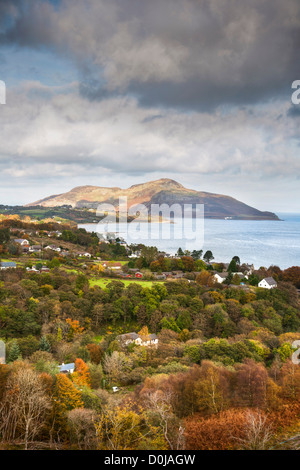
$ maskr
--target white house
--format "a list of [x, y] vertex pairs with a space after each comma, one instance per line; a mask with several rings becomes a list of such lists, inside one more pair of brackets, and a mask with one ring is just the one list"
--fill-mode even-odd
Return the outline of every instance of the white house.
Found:
[[[214, 278], [216, 281], [217, 282], [221, 284], [222, 283], [226, 280], [229, 274], [229, 272], [224, 272], [222, 273], [218, 273], [214, 274]], [[233, 276], [237, 275], [240, 279], [246, 278], [247, 280], [248, 276], [246, 274], [246, 277], [243, 273], [239, 272], [235, 272], [237, 273], [232, 273], [232, 277]]]
[[85, 252], [78, 253], [78, 256], [81, 257], [91, 258], [92, 256], [90, 253], [86, 252]]
[[75, 363], [70, 363], [66, 364], [62, 363], [63, 364], [59, 366], [59, 369], [60, 373], [69, 374], [67, 373], [73, 374], [75, 369]]
[[101, 264], [105, 269], [118, 270], [122, 271], [122, 264], [119, 262], [114, 263], [110, 262], [102, 262]]
[[216, 282], [221, 283], [219, 284], [223, 283], [228, 276], [229, 273], [227, 272], [223, 272], [225, 273], [218, 273], [214, 274], [214, 278]]
[[262, 279], [259, 283], [258, 286], [259, 287], [267, 289], [272, 289], [277, 287], [277, 283], [276, 282], [272, 277]]
[[51, 250], [56, 252], [60, 252], [62, 251], [61, 248], [54, 245], [50, 245], [46, 247], [45, 250]]
[[149, 347], [147, 346], [157, 346], [158, 344], [158, 339], [156, 334], [149, 334], [146, 339], [145, 337], [144, 339], [136, 333], [132, 332], [133, 333], [129, 333], [117, 336], [117, 338], [115, 338], [126, 346], [134, 342], [136, 345]]
[[23, 247], [29, 247], [29, 241], [25, 239], [16, 239], [13, 241], [17, 244], [21, 245]]

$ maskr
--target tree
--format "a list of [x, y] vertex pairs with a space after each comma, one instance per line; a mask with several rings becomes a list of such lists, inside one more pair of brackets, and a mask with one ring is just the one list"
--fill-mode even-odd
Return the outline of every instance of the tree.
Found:
[[156, 258], [158, 253], [158, 249], [155, 247], [151, 247], [143, 246], [141, 252], [141, 256], [144, 260], [147, 266], [149, 266]]
[[77, 408], [82, 408], [83, 404], [80, 391], [76, 388], [72, 382], [66, 375], [61, 373], [56, 376], [56, 381], [54, 389], [53, 400], [53, 425], [57, 430], [58, 432], [62, 430], [65, 432], [67, 431], [66, 422], [66, 414], [67, 412]]
[[40, 344], [40, 350], [43, 351], [50, 352], [51, 348], [51, 347], [46, 337], [44, 335], [41, 339]]
[[113, 351], [112, 355], [106, 354], [104, 358], [103, 365], [104, 370], [107, 375], [110, 384], [116, 381], [118, 382], [124, 373], [131, 365], [131, 361], [126, 356], [123, 352]]
[[283, 271], [282, 275], [282, 279], [285, 281], [290, 282], [296, 287], [299, 289], [300, 289], [300, 267], [298, 266], [293, 266]]
[[249, 410], [230, 409], [208, 418], [194, 416], [186, 420], [185, 424], [186, 428], [185, 434], [187, 450], [216, 450], [253, 449], [261, 450], [266, 448], [272, 436], [270, 422], [263, 413]]
[[248, 450], [265, 450], [268, 444], [273, 437], [272, 429], [272, 425], [269, 423], [266, 415], [260, 411], [255, 412], [249, 410], [246, 414], [244, 428], [244, 437], [236, 439], [241, 443], [243, 449]]
[[141, 338], [143, 342], [145, 342], [149, 341], [149, 338], [150, 334], [147, 326], [143, 326], [141, 330], [138, 333], [138, 334]]
[[166, 449], [166, 445], [162, 435], [161, 431], [158, 427], [151, 425], [149, 418], [144, 410], [133, 411], [131, 403], [122, 407], [118, 406], [114, 407], [107, 406], [103, 408], [102, 413], [99, 420], [96, 424], [96, 428], [98, 445], [98, 450], [132, 450], [153, 449], [157, 450]]
[[29, 444], [40, 431], [43, 427], [45, 423], [45, 415], [50, 406], [50, 400], [46, 393], [45, 385], [37, 374], [28, 367], [21, 367], [8, 378], [5, 395], [1, 405], [0, 411], [1, 417], [0, 430], [4, 440], [9, 440], [14, 439], [19, 435], [24, 441], [26, 451]]
[[200, 260], [203, 253], [203, 250], [193, 250], [192, 254], [191, 255], [195, 261]]
[[203, 259], [208, 263], [210, 263], [214, 258], [214, 257], [211, 251], [209, 250], [204, 254]]
[[87, 345], [87, 348], [89, 352], [92, 363], [96, 364], [100, 364], [101, 361], [103, 356], [103, 352], [102, 348], [98, 345], [93, 343], [91, 343]]
[[149, 390], [145, 398], [150, 414], [154, 414], [157, 418], [164, 437], [168, 445], [171, 450], [180, 450], [184, 448], [184, 429], [180, 421], [173, 412], [172, 407], [172, 392], [159, 390]]
[[69, 317], [68, 319], [67, 317], [66, 322], [69, 326], [69, 336], [71, 339], [75, 336], [79, 335], [84, 331], [84, 327], [80, 327], [80, 324], [78, 320], [71, 320]]
[[9, 351], [8, 358], [8, 363], [13, 362], [21, 358], [22, 357], [20, 349], [17, 341], [13, 341], [11, 347]]
[[239, 256], [235, 256], [231, 259], [235, 261], [237, 265], [240, 265], [241, 264]]
[[294, 402], [299, 401], [300, 395], [300, 374], [299, 365], [293, 364], [292, 361], [287, 361], [283, 366], [281, 370], [280, 375], [281, 382], [283, 395], [285, 398]]
[[86, 386], [90, 387], [91, 384], [90, 377], [89, 369], [87, 365], [82, 359], [79, 358], [75, 360], [75, 372], [74, 372], [72, 377], [73, 381], [73, 383], [80, 387]]
[[218, 368], [208, 361], [203, 361], [200, 370], [200, 378], [195, 384], [195, 392], [197, 399], [197, 405], [199, 410], [203, 410], [212, 413], [216, 413], [224, 409], [228, 401], [228, 390], [229, 386], [226, 371], [225, 369]]
[[202, 286], [211, 287], [216, 283], [216, 281], [213, 275], [212, 275], [207, 271], [203, 270], [197, 275], [196, 280], [196, 282]]
[[57, 331], [57, 340], [58, 342], [62, 341], [62, 329], [59, 327]]
[[232, 278], [232, 281], [231, 281], [233, 285], [240, 285], [240, 276], [239, 278], [238, 274], [234, 274]]
[[236, 273], [238, 271], [237, 267], [237, 263], [235, 259], [233, 258], [230, 263], [228, 267], [228, 272], [232, 273]]
[[79, 450], [87, 450], [95, 448], [96, 444], [96, 431], [95, 424], [97, 415], [94, 410], [78, 408], [72, 410], [67, 413], [67, 417], [71, 436], [71, 440], [76, 442]]
[[246, 359], [244, 363], [236, 365], [236, 403], [242, 406], [250, 407], [265, 408], [267, 401], [267, 394], [268, 374], [264, 365], [257, 363], [252, 359]]
[[104, 318], [104, 304], [100, 303], [96, 303], [98, 304], [95, 304], [92, 310], [92, 320], [96, 330], [97, 330], [102, 323]]

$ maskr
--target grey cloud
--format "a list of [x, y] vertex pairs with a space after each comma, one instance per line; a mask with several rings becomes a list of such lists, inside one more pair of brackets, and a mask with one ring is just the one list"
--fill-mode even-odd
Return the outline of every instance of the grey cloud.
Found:
[[287, 113], [288, 116], [292, 118], [300, 118], [300, 105], [292, 105], [289, 109]]
[[208, 2], [204, 0], [113, 0], [109, 2], [102, 0], [63, 0], [58, 8], [42, 0], [34, 0], [26, 3], [28, 8], [19, 7], [18, 14], [11, 26], [2, 37], [2, 41], [35, 47], [47, 46], [55, 49], [58, 53], [71, 57], [77, 65], [82, 80], [81, 93], [90, 99], [102, 99], [110, 95], [129, 93], [138, 97], [141, 103], [148, 106], [158, 105], [188, 109], [210, 109], [222, 104], [250, 103], [268, 99], [280, 95], [289, 96], [292, 81], [297, 79], [300, 36], [300, 5], [298, 0], [273, 0], [265, 1], [215, 0]]
[[[62, 94], [61, 90], [34, 83], [23, 84], [21, 89], [11, 91], [10, 105], [1, 109], [0, 123], [2, 130], [0, 161], [2, 178], [21, 179], [46, 179], [52, 176], [63, 179], [80, 175], [84, 178], [105, 171], [127, 175], [151, 173], [169, 174], [230, 175], [246, 175], [250, 178], [284, 176], [292, 178], [300, 171], [300, 163], [296, 149], [289, 145], [289, 139], [297, 133], [297, 122], [286, 118], [286, 106], [279, 102], [261, 108], [256, 106], [224, 112], [217, 110], [210, 114], [201, 112], [183, 113], [166, 109], [163, 114], [159, 108], [141, 108], [134, 98], [108, 98], [91, 104], [74, 91], [73, 85]], [[273, 117], [278, 115], [283, 115], [279, 121]], [[46, 92], [33, 93], [41, 88]]]

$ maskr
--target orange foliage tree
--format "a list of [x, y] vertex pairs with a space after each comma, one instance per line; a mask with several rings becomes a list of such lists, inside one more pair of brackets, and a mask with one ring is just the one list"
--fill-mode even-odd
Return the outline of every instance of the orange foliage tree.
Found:
[[72, 377], [73, 381], [73, 383], [80, 387], [85, 386], [86, 386], [90, 387], [91, 383], [90, 378], [90, 374], [89, 369], [87, 365], [82, 359], [78, 358], [75, 362], [75, 372], [74, 372]]

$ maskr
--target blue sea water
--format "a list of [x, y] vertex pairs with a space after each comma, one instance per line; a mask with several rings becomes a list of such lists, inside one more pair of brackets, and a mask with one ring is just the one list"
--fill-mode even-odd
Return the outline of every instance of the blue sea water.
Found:
[[[287, 214], [279, 213], [280, 221], [257, 221], [235, 220], [223, 220], [205, 219], [204, 226], [204, 242], [203, 246], [196, 245], [189, 248], [196, 249], [211, 250], [216, 262], [229, 262], [233, 256], [239, 256], [242, 262], [253, 263], [256, 269], [262, 266], [278, 265], [281, 269], [300, 265], [300, 214]], [[184, 249], [184, 244], [179, 240], [168, 240], [164, 239], [154, 240], [146, 240], [142, 238], [138, 241], [147, 245], [155, 245], [162, 251], [174, 254], [180, 245]], [[81, 225], [88, 231], [97, 231], [97, 225], [93, 224]], [[120, 234], [126, 238], [122, 233], [122, 229], [120, 226]], [[133, 241], [127, 238], [128, 243]], [[134, 239], [134, 243], [139, 242]]]

